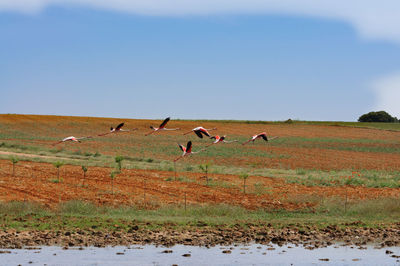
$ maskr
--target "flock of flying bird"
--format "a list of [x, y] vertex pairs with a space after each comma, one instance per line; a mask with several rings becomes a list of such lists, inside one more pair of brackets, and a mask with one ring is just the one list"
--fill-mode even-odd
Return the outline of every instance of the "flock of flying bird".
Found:
[[[184, 136], [193, 132], [200, 138], [203, 138], [203, 136], [210, 137], [208, 138], [215, 140], [200, 151], [194, 152], [192, 150], [192, 142], [188, 140], [186, 147], [178, 143], [179, 148], [183, 151], [182, 155], [174, 160], [174, 162], [184, 157], [189, 155], [198, 153], [204, 150], [208, 147], [212, 145], [220, 143], [220, 142], [227, 143], [237, 142], [239, 140], [226, 141], [226, 135], [221, 136], [217, 135], [213, 136], [210, 135], [209, 131], [215, 130], [218, 128], [207, 129], [199, 126], [183, 134]], [[170, 116], [161, 123], [159, 127], [155, 127], [151, 126], [152, 131], [144, 135], [146, 136], [150, 135], [159, 131], [168, 130], [180, 130], [180, 128], [166, 128], [166, 124], [170, 121]], [[126, 130], [122, 129], [125, 123], [121, 123], [115, 128], [111, 127], [109, 132], [97, 135], [98, 136], [105, 136], [109, 134], [117, 133], [122, 132], [129, 132], [134, 131], [139, 129], [137, 128]], [[71, 136], [63, 139], [53, 144], [53, 146], [61, 143], [70, 141], [73, 142], [80, 142], [80, 140], [93, 138], [93, 136], [90, 136], [78, 138]], [[245, 145], [258, 139], [262, 139], [268, 142], [268, 138], [266, 132], [264, 132], [251, 136], [253, 137], [241, 145]], [[270, 138], [270, 140], [276, 138], [278, 137], [273, 137], [275, 138]]]

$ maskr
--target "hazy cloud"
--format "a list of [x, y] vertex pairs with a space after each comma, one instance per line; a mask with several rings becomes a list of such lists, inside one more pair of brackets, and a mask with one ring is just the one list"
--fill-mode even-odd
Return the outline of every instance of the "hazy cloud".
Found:
[[400, 107], [399, 103], [400, 95], [400, 73], [397, 73], [384, 77], [378, 80], [373, 84], [373, 88], [377, 96], [376, 98], [376, 102], [374, 107], [374, 111], [384, 110], [388, 112], [393, 116], [400, 118]]
[[362, 36], [369, 38], [390, 40], [400, 43], [400, 0], [326, 0], [322, 1], [310, 0], [189, 0], [77, 0], [0, 0], [0, 10], [13, 11], [29, 13], [37, 13], [49, 6], [81, 6], [99, 9], [105, 9], [144, 15], [182, 16], [189, 15], [237, 14], [282, 14], [308, 16], [334, 19], [350, 23]]

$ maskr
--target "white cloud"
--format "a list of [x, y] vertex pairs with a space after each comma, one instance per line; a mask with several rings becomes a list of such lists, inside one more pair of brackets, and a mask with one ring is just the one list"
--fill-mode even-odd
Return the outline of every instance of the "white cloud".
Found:
[[400, 118], [400, 106], [399, 102], [400, 98], [400, 73], [397, 73], [381, 78], [373, 83], [373, 88], [377, 96], [375, 105], [374, 110], [378, 111], [382, 110], [386, 111], [393, 116]]
[[13, 11], [29, 13], [37, 13], [49, 6], [82, 6], [100, 9], [105, 9], [144, 15], [155, 15], [174, 16], [197, 15], [230, 14], [282, 14], [308, 16], [319, 17], [340, 20], [350, 23], [361, 35], [368, 38], [389, 40], [400, 43], [400, 0], [383, 0], [379, 1], [375, 0], [0, 0], [0, 10]]

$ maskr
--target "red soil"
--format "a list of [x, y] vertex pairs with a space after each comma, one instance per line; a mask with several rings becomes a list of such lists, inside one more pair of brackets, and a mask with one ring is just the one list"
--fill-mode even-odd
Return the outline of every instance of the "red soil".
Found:
[[[400, 132], [371, 129], [336, 126], [289, 124], [259, 124], [229, 123], [177, 121], [170, 120], [169, 127], [182, 127], [181, 131], [160, 132], [155, 136], [144, 137], [144, 133], [150, 132], [149, 125], [157, 125], [162, 121], [146, 120], [120, 119], [103, 118], [18, 115], [0, 115], [1, 133], [5, 133], [16, 137], [1, 140], [28, 145], [43, 146], [50, 148], [55, 139], [60, 139], [72, 135], [79, 137], [107, 132], [110, 126], [114, 126], [123, 121], [126, 128], [139, 128], [139, 130], [132, 133], [126, 133], [115, 136], [110, 135], [106, 138], [95, 138], [77, 145], [75, 143], [61, 144], [57, 147], [72, 151], [97, 152], [110, 155], [121, 154], [134, 157], [143, 156], [149, 158], [164, 160], [171, 160], [171, 154], [154, 152], [151, 146], [165, 147], [176, 146], [176, 153], [172, 156], [180, 156], [180, 151], [176, 145], [176, 139], [172, 140], [171, 138], [180, 138], [180, 141], [194, 140], [194, 149], [206, 145], [206, 140], [201, 140], [193, 135], [182, 136], [182, 133], [195, 127], [201, 125], [207, 128], [218, 127], [217, 131], [211, 132], [222, 135], [227, 134], [230, 138], [241, 137], [249, 138], [253, 134], [266, 131], [269, 136], [315, 138], [356, 139], [371, 140], [370, 143], [345, 144], [334, 142], [318, 146], [318, 143], [312, 147], [292, 146], [275, 146], [258, 142], [259, 145], [250, 145], [243, 147], [237, 143], [229, 144], [249, 152], [254, 149], [275, 155], [270, 157], [246, 156], [242, 157], [218, 158], [218, 164], [227, 165], [246, 166], [252, 164], [259, 168], [288, 168], [321, 169], [325, 170], [354, 169], [400, 170], [400, 152], [365, 152], [350, 150], [341, 150], [335, 149], [335, 145], [386, 147], [400, 150]], [[189, 159], [189, 162], [200, 163], [211, 159], [200, 153], [195, 159]], [[24, 133], [26, 137], [18, 137], [20, 133]], [[138, 153], [137, 149], [142, 149], [143, 153]], [[333, 149], [329, 149], [326, 145], [331, 145]]]
[[[203, 204], [226, 203], [245, 207], [249, 209], [264, 208], [276, 208], [295, 209], [315, 205], [310, 198], [343, 197], [347, 194], [350, 199], [368, 199], [382, 197], [400, 197], [400, 189], [355, 187], [308, 187], [296, 184], [288, 184], [282, 179], [250, 176], [247, 182], [249, 193], [245, 194], [241, 191], [242, 182], [237, 176], [229, 175], [212, 175], [213, 180], [223, 182], [231, 185], [224, 187], [219, 186], [207, 187], [201, 174], [189, 173], [178, 173], [178, 176], [184, 176], [196, 182], [184, 182], [174, 181], [173, 172], [149, 170], [123, 170], [123, 173], [116, 177], [114, 185], [114, 196], [111, 192], [110, 168], [90, 167], [88, 172], [84, 187], [81, 186], [83, 181], [83, 173], [79, 166], [66, 165], [61, 167], [60, 175], [62, 179], [62, 183], [54, 183], [57, 172], [53, 165], [44, 163], [20, 162], [16, 165], [16, 177], [11, 176], [12, 168], [11, 162], [4, 160], [0, 160], [0, 201], [23, 200], [38, 202], [52, 207], [60, 202], [78, 199], [93, 202], [99, 205], [108, 204], [117, 206], [121, 205], [144, 204], [148, 207], [155, 207], [166, 204], [184, 204], [186, 195], [187, 204]], [[255, 183], [262, 183], [269, 192], [260, 195], [254, 194], [252, 188]]]

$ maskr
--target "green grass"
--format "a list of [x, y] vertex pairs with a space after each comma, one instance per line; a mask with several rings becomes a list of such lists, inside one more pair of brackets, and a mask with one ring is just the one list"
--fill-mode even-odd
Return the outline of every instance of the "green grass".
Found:
[[309, 225], [320, 227], [331, 225], [343, 226], [356, 221], [355, 226], [361, 226], [377, 227], [397, 222], [400, 215], [400, 199], [383, 199], [353, 202], [348, 202], [346, 213], [343, 199], [325, 199], [319, 206], [295, 211], [277, 210], [247, 210], [240, 207], [225, 205], [206, 205], [202, 206], [194, 205], [187, 206], [187, 211], [181, 206], [166, 206], [153, 210], [142, 209], [135, 206], [124, 206], [116, 208], [104, 206], [99, 208], [90, 203], [79, 201], [73, 201], [60, 204], [56, 209], [48, 209], [29, 202], [18, 202], [0, 203], [0, 229], [4, 230], [12, 228], [19, 230], [57, 230], [61, 229], [76, 230], [83, 229], [114, 230], [129, 230], [132, 223], [139, 223], [148, 228], [178, 227], [182, 228], [195, 226], [199, 224], [206, 224], [210, 226], [223, 226], [228, 227], [236, 225], [258, 224], [263, 225], [270, 224], [276, 228], [293, 225], [299, 227]]

